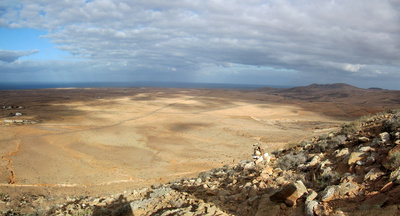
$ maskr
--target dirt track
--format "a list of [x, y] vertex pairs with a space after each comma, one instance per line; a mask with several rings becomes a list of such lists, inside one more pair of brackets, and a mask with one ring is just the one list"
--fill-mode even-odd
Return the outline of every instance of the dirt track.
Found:
[[[170, 181], [179, 177], [195, 175], [201, 171], [227, 164], [234, 164], [241, 160], [249, 158], [253, 143], [257, 142], [270, 151], [315, 135], [337, 129], [345, 120], [344, 115], [348, 112], [340, 107], [341, 103], [325, 102], [331, 110], [330, 117], [321, 113], [322, 104], [309, 101], [287, 100], [279, 94], [257, 91], [194, 89], [129, 88], [127, 89], [64, 89], [12, 91], [2, 91], [0, 98], [10, 104], [23, 105], [25, 116], [11, 118], [35, 120], [38, 124], [26, 125], [1, 125], [0, 152], [2, 159], [0, 171], [0, 184], [5, 187], [32, 187], [69, 187], [106, 192]], [[349, 104], [348, 109], [376, 112], [380, 107], [363, 107], [357, 104]], [[0, 116], [5, 115], [10, 110], [2, 110]], [[354, 115], [347, 115], [349, 120]]]

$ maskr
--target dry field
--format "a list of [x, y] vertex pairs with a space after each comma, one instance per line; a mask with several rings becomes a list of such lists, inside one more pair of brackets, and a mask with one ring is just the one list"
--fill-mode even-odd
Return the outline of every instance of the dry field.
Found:
[[[2, 191], [11, 190], [23, 190], [70, 193], [107, 193], [169, 181], [181, 177], [197, 175], [199, 172], [227, 164], [235, 164], [244, 159], [250, 159], [253, 143], [258, 142], [268, 152], [319, 134], [339, 129], [341, 124], [360, 116], [398, 107], [400, 95], [398, 91], [363, 90], [349, 88], [339, 89], [305, 90], [300, 88], [280, 90], [269, 89], [257, 90], [187, 89], [138, 88], [92, 88], [88, 89], [53, 89], [0, 91], [0, 105], [19, 105], [25, 108], [0, 109], [0, 187]], [[35, 120], [37, 124], [5, 124], [3, 120]], [[22, 112], [22, 116], [7, 116], [16, 112]]]

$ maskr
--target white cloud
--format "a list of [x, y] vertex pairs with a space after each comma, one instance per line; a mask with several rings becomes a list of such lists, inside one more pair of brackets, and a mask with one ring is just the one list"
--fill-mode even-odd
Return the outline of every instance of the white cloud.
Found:
[[39, 50], [35, 50], [19, 51], [18, 51], [0, 50], [0, 61], [6, 62], [9, 63], [13, 62], [20, 58], [20, 57], [27, 56], [34, 54], [39, 52]]
[[356, 64], [345, 64], [344, 69], [346, 71], [353, 72], [357, 72], [361, 69], [362, 65]]

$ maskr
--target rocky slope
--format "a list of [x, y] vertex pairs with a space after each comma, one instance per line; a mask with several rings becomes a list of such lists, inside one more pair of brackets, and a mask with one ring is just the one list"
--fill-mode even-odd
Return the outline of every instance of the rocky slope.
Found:
[[252, 157], [233, 166], [225, 166], [201, 173], [197, 178], [183, 179], [165, 184], [137, 190], [133, 190], [111, 196], [87, 197], [67, 197], [64, 202], [48, 205], [52, 198], [34, 195], [14, 200], [7, 194], [0, 194], [0, 206], [4, 215], [16, 215], [30, 212], [39, 215], [228, 215], [400, 215], [400, 110], [384, 112], [371, 117], [364, 117], [348, 125], [343, 125], [341, 131], [324, 134], [311, 140], [302, 142], [294, 147], [270, 153], [264, 153], [261, 146], [255, 143]]

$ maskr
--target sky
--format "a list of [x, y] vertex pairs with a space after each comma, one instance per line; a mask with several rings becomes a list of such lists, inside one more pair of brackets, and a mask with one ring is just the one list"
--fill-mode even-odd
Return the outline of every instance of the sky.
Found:
[[229, 0], [149, 0], [143, 1], [129, 0], [0, 0], [0, 83], [73, 82], [135, 82], [142, 81], [220, 83], [300, 86], [315, 83], [346, 83], [364, 88], [375, 87], [400, 90], [400, 0]]

